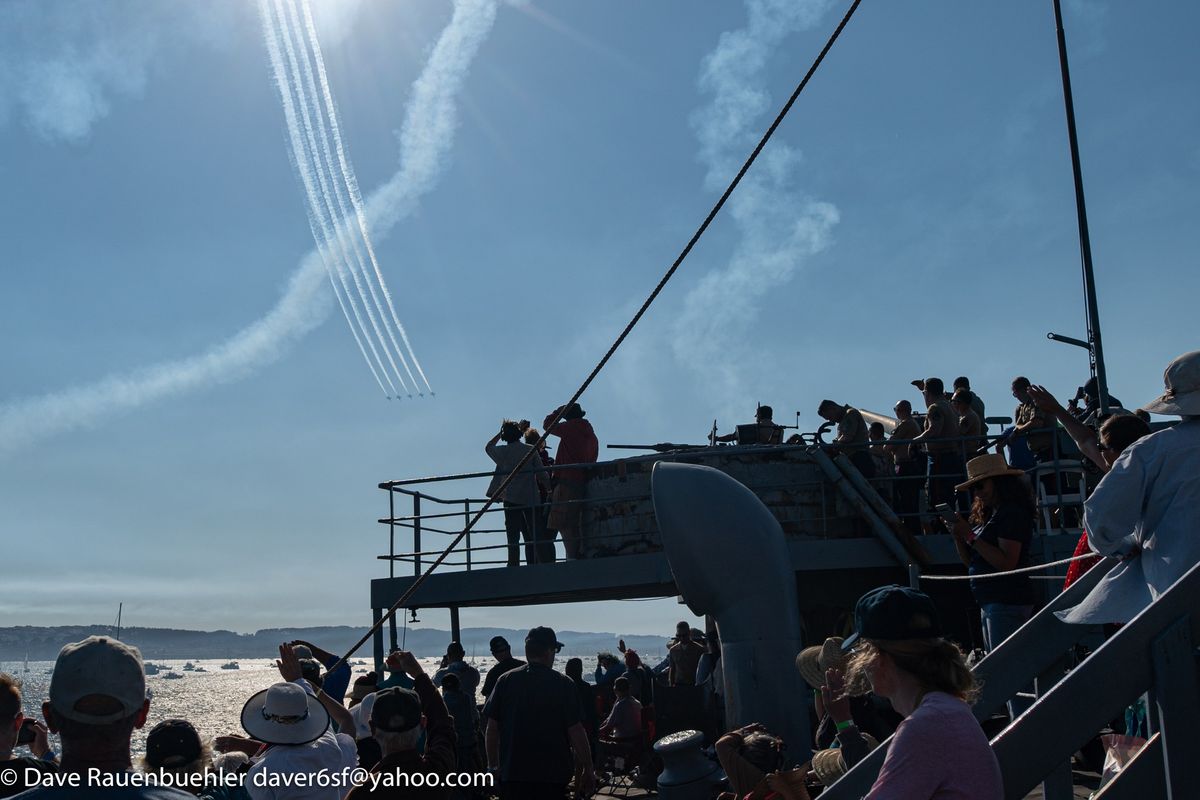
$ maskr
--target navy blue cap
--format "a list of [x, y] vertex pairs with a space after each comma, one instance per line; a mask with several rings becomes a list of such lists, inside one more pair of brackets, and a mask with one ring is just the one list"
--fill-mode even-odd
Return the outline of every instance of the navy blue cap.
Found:
[[939, 613], [931, 598], [917, 590], [896, 585], [889, 585], [872, 590], [860, 598], [855, 607], [855, 630], [842, 644], [842, 651], [848, 651], [856, 644], [860, 637], [875, 640], [893, 640], [940, 638], [943, 634]]

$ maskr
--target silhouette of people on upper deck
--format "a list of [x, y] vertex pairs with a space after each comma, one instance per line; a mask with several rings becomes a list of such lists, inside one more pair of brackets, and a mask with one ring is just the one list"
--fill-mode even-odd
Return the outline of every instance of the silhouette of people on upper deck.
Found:
[[[536, 470], [541, 464], [536, 454], [524, 461], [520, 471], [505, 488], [501, 497], [497, 496], [503, 481], [532, 450], [530, 446], [520, 441], [521, 433], [518, 424], [510, 420], [504, 420], [500, 430], [485, 446], [485, 452], [497, 465], [487, 492], [488, 497], [502, 500], [507, 541], [507, 566], [518, 566], [520, 562], [520, 543], [523, 536], [525, 543], [526, 564], [538, 562], [537, 548], [541, 529], [539, 484], [548, 486], [547, 474]], [[497, 444], [502, 439], [505, 445]]]
[[[561, 533], [567, 558], [574, 559], [582, 557], [582, 513], [590, 471], [586, 469], [561, 469], [556, 471], [548, 527]], [[550, 434], [560, 438], [555, 460], [561, 465], [588, 464], [596, 462], [598, 457], [598, 440], [591, 423], [584, 419], [586, 413], [577, 402], [565, 408], [559, 406], [544, 419], [543, 428]], [[554, 424], [560, 412], [563, 418]]]
[[875, 464], [868, 450], [869, 438], [868, 428], [859, 410], [851, 406], [841, 404], [827, 399], [822, 401], [818, 408], [818, 414], [826, 420], [837, 424], [837, 435], [831, 444], [835, 449], [846, 454], [850, 460], [866, 479], [875, 478]]
[[924, 430], [913, 440], [923, 445], [929, 457], [929, 500], [931, 505], [948, 504], [954, 505], [956, 496], [954, 487], [966, 478], [962, 446], [959, 440], [959, 419], [944, 393], [944, 384], [940, 378], [931, 377], [919, 382], [927, 408]]
[[921, 430], [913, 416], [911, 401], [899, 400], [893, 409], [899, 422], [892, 432], [891, 439], [885, 448], [891, 455], [895, 464], [894, 473], [897, 479], [893, 486], [893, 507], [906, 529], [914, 535], [922, 533], [920, 513], [920, 492], [927, 461], [925, 454], [918, 447], [909, 443], [920, 434]]
[[759, 405], [756, 411], [755, 422], [743, 425], [738, 425], [736, 430], [732, 433], [714, 437], [714, 443], [735, 442], [740, 445], [763, 445], [780, 444], [782, 440], [783, 428], [773, 422], [773, 408], [768, 405]]
[[983, 400], [975, 393], [971, 387], [969, 379], [965, 376], [960, 376], [955, 378], [953, 385], [953, 392], [956, 393], [962, 390], [970, 394], [970, 409], [975, 412], [982, 424], [982, 431], [985, 435], [987, 431], [985, 408]]

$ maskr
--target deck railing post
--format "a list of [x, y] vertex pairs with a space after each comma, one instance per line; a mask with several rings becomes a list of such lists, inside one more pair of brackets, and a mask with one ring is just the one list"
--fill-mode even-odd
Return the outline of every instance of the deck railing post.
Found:
[[[471, 531], [467, 530], [465, 541], [466, 567], [467, 571], [472, 570]], [[470, 499], [464, 499], [464, 529], [470, 524]]]
[[395, 578], [395, 492], [389, 488], [388, 492], [389, 500], [389, 578]]
[[1170, 626], [1152, 642], [1150, 650], [1154, 680], [1149, 698], [1157, 713], [1157, 730], [1162, 736], [1165, 783], [1169, 800], [1194, 796], [1195, 784], [1193, 772], [1200, 759], [1200, 743], [1191, 728], [1200, 709], [1200, 693], [1197, 688], [1196, 648], [1191, 634], [1192, 624], [1190, 615], [1185, 615]]
[[419, 492], [413, 495], [413, 550], [414, 554], [413, 571], [414, 577], [418, 577], [422, 574], [421, 559], [421, 551], [422, 547], [421, 540], [421, 495]]

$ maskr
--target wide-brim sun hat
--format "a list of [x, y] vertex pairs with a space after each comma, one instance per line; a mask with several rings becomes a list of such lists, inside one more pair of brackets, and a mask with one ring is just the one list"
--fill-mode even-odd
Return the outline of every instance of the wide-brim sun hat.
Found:
[[1183, 354], [1172, 361], [1164, 372], [1164, 394], [1142, 408], [1146, 411], [1158, 414], [1168, 415], [1191, 416], [1200, 415], [1200, 349]]
[[[820, 782], [824, 785], [828, 786], [845, 774], [848, 770], [840, 748], [830, 748], [814, 753], [811, 763], [811, 768]], [[879, 744], [877, 740], [869, 734], [863, 733], [869, 750], [875, 749]]]
[[268, 744], [281, 745], [297, 745], [306, 744], [319, 738], [329, 726], [329, 714], [316, 697], [306, 692], [300, 685], [293, 683], [278, 683], [253, 695], [244, 705], [241, 715], [242, 726], [253, 738]]
[[795, 661], [797, 669], [806, 682], [814, 689], [821, 689], [825, 682], [825, 671], [830, 668], [845, 669], [847, 659], [842, 650], [843, 637], [828, 637], [822, 645], [816, 645], [805, 648], [797, 655]]
[[985, 479], [1006, 476], [1021, 476], [1025, 474], [1023, 470], [1010, 467], [1002, 454], [989, 454], [976, 457], [967, 462], [967, 480], [954, 488], [956, 492], [963, 491], [976, 483]]

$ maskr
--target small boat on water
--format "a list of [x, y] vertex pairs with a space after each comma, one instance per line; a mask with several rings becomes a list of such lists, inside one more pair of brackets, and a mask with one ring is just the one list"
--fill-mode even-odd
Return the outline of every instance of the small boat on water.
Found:
[[220, 665], [220, 669], [225, 670], [236, 670], [241, 668], [239, 664], [235, 659]]
[[163, 667], [152, 662], [146, 661], [148, 662], [144, 662], [144, 673], [148, 676], [157, 675], [162, 671]]
[[166, 680], [182, 679], [184, 676], [180, 673], [170, 671], [161, 677]]
[[189, 661], [181, 668], [185, 671], [196, 671], [197, 667], [193, 662]]
[[201, 666], [197, 666], [192, 670], [195, 672], [206, 672], [209, 671], [205, 668]]

